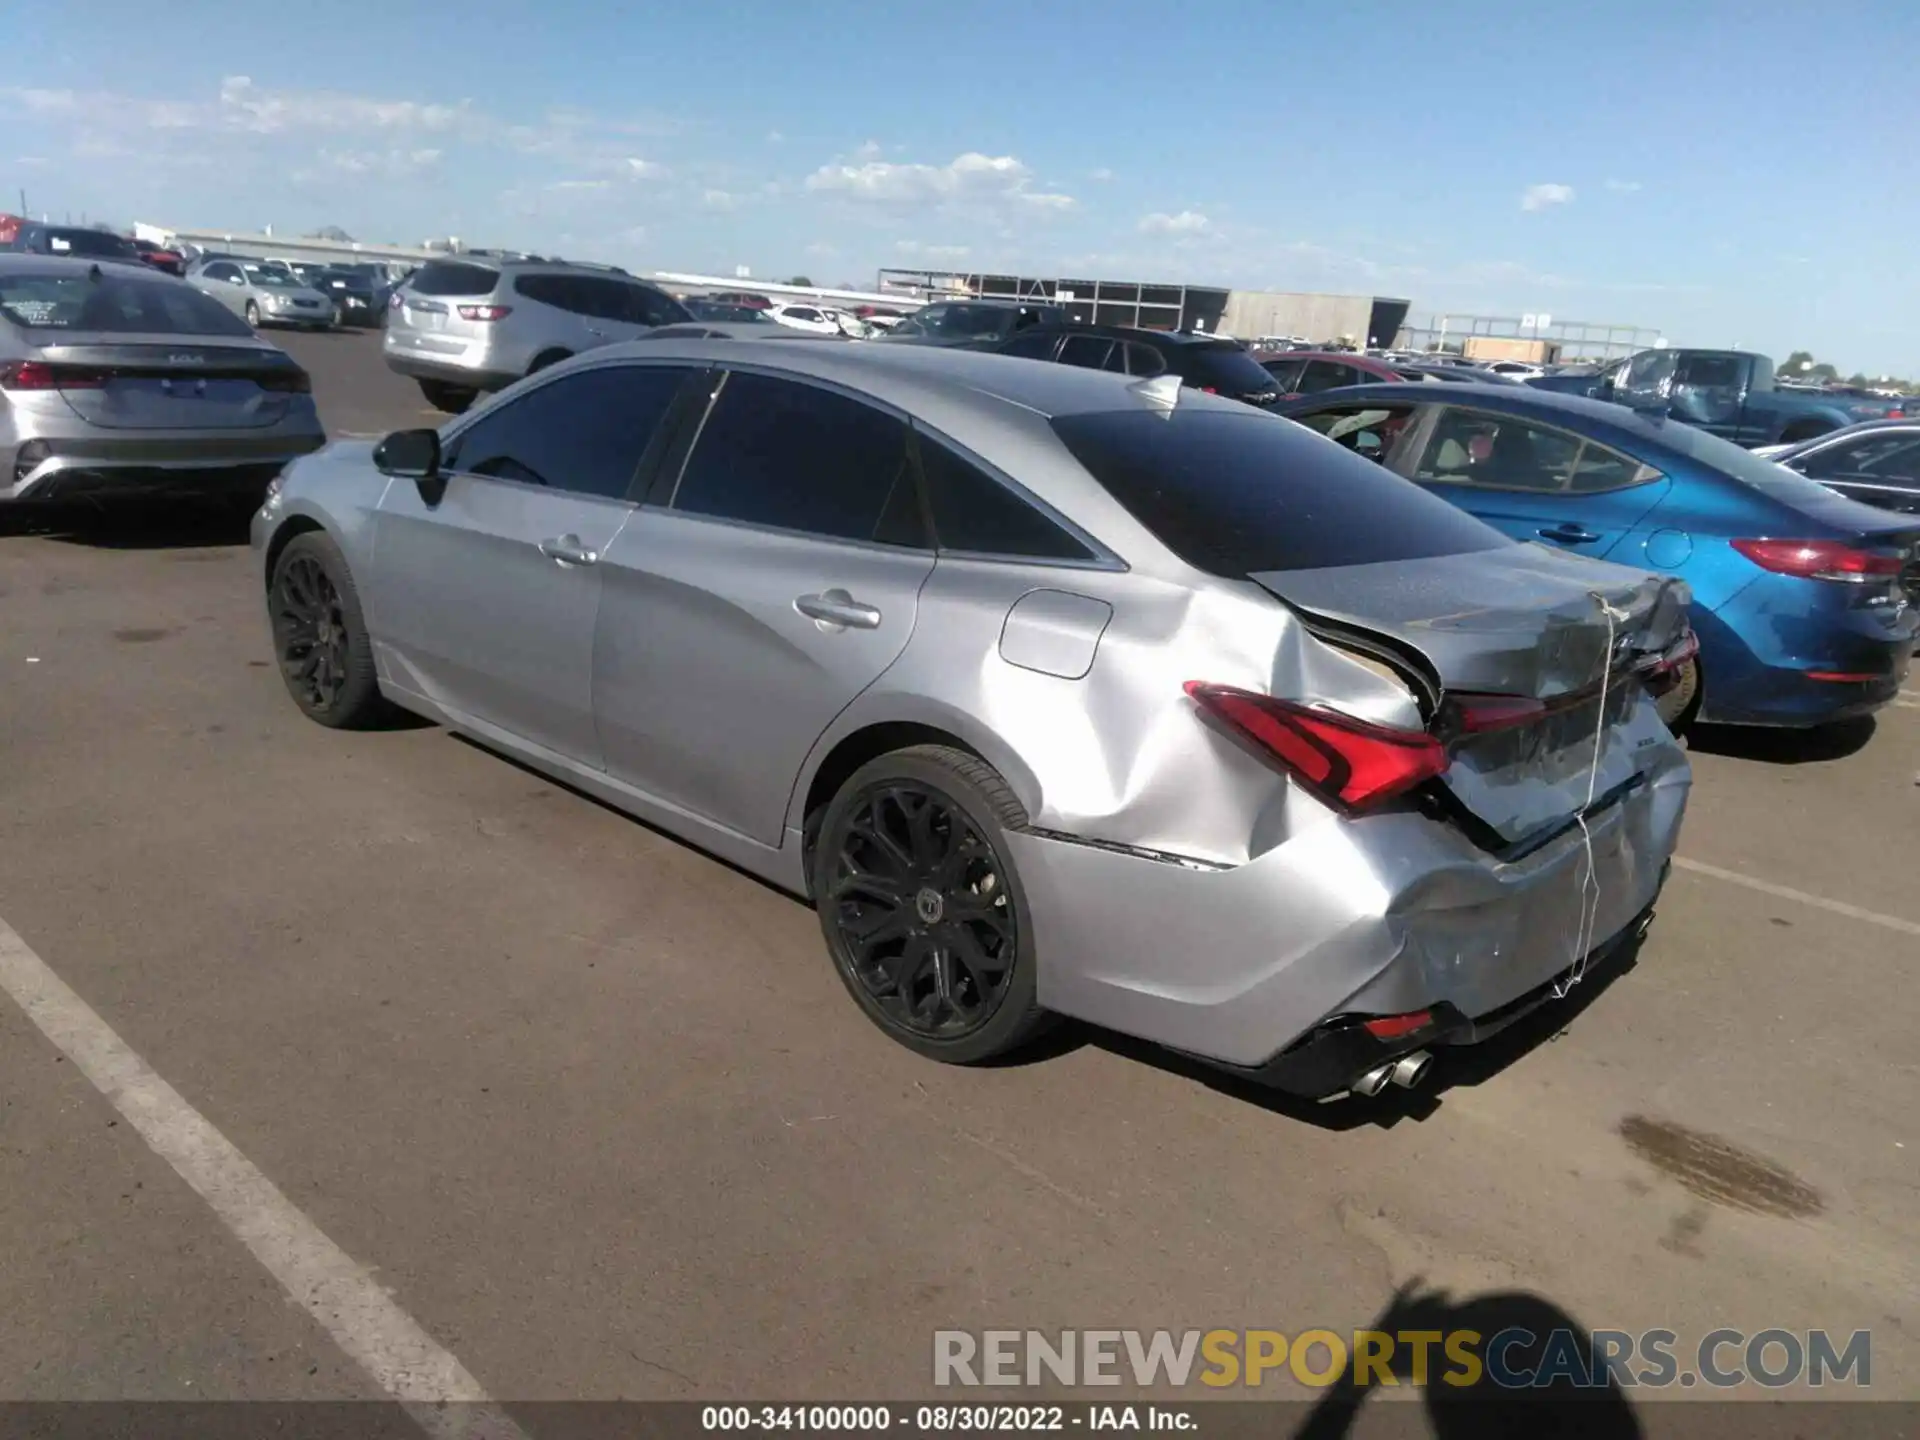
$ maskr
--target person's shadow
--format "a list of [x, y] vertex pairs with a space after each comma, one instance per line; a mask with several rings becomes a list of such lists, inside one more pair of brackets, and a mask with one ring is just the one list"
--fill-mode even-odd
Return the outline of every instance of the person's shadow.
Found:
[[[1643, 1430], [1626, 1396], [1608, 1375], [1583, 1386], [1569, 1377], [1517, 1388], [1496, 1383], [1484, 1362], [1474, 1384], [1453, 1386], [1442, 1377], [1460, 1373], [1435, 1344], [1429, 1352], [1427, 1382], [1420, 1393], [1435, 1440], [1642, 1440]], [[1539, 1370], [1551, 1335], [1567, 1331], [1584, 1350], [1590, 1333], [1563, 1310], [1540, 1296], [1523, 1292], [1493, 1292], [1456, 1301], [1443, 1292], [1422, 1290], [1417, 1280], [1399, 1290], [1370, 1328], [1394, 1336], [1410, 1331], [1449, 1333], [1470, 1329], [1481, 1337], [1475, 1352], [1485, 1363], [1489, 1344], [1504, 1331], [1522, 1330], [1528, 1338], [1503, 1345], [1498, 1369], [1505, 1375]], [[1319, 1398], [1293, 1440], [1336, 1440], [1351, 1433], [1371, 1385], [1356, 1385], [1351, 1365], [1344, 1376]], [[1412, 1383], [1414, 1351], [1396, 1342], [1385, 1366], [1402, 1386]]]

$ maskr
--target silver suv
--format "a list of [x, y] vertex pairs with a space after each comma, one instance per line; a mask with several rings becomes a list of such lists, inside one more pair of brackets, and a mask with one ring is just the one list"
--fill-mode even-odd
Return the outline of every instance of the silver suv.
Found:
[[640, 337], [657, 326], [690, 321], [691, 314], [667, 293], [611, 267], [524, 257], [463, 257], [429, 262], [391, 297], [382, 349], [390, 370], [416, 379], [427, 402], [448, 413], [462, 413], [480, 392], [502, 389], [526, 375], [585, 350]]

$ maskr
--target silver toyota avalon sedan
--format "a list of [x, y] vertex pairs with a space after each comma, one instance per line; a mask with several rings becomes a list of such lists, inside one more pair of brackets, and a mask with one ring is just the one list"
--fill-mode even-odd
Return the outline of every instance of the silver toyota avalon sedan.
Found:
[[1677, 840], [1691, 775], [1652, 701], [1692, 645], [1679, 583], [1513, 541], [1302, 426], [1177, 384], [931, 347], [666, 338], [603, 349], [528, 378], [445, 428], [332, 447], [287, 468], [252, 532], [279, 666], [298, 708], [325, 726], [367, 726], [389, 705], [434, 718], [813, 901], [839, 978], [875, 1025], [924, 1056], [969, 1063], [1011, 1050], [1057, 1014], [1097, 1022], [1312, 1096], [1417, 1083], [1437, 1046], [1475, 1041], [1560, 994], [1644, 930]]

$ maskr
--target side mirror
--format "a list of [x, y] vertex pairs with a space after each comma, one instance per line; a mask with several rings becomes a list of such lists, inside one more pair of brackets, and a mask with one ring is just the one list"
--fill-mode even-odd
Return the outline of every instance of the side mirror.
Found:
[[229, 283], [238, 286], [244, 286], [246, 282], [244, 275], [234, 275], [229, 277]]
[[414, 481], [423, 501], [430, 506], [436, 506], [444, 495], [447, 481], [439, 472], [441, 454], [439, 433], [432, 429], [416, 429], [395, 432], [389, 435], [376, 447], [373, 457], [376, 468], [386, 475]]

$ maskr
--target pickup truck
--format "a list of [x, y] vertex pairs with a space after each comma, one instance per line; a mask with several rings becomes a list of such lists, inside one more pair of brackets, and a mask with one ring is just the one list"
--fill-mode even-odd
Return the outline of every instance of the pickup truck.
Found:
[[1864, 420], [1901, 417], [1900, 401], [1775, 387], [1775, 362], [1763, 355], [1741, 351], [1667, 348], [1646, 350], [1605, 367], [1555, 373], [1527, 381], [1537, 388], [1612, 401], [1641, 413], [1687, 423], [1747, 447], [1794, 443]]

